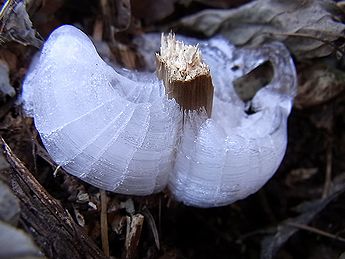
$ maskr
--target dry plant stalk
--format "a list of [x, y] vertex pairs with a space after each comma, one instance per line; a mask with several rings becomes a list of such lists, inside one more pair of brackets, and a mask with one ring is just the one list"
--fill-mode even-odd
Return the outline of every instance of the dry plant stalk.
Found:
[[138, 213], [139, 214], [132, 215], [131, 217], [127, 216], [127, 231], [125, 243], [125, 249], [124, 253], [122, 257], [124, 259], [130, 259], [137, 258], [138, 256], [138, 246], [140, 239], [143, 225], [144, 221], [144, 216]]
[[183, 42], [177, 41], [174, 34], [171, 33], [167, 36], [162, 35], [160, 53], [156, 55], [157, 65], [156, 73], [159, 79], [163, 80], [168, 98], [174, 98], [180, 106], [182, 110], [198, 110], [201, 108], [205, 108], [209, 117], [211, 117], [213, 100], [213, 87], [209, 67], [203, 62], [200, 51], [197, 46], [185, 45]]
[[107, 201], [108, 203], [107, 195], [105, 190], [100, 190], [101, 204], [101, 211], [100, 215], [101, 227], [101, 232], [102, 248], [105, 255], [105, 256], [109, 257], [110, 254], [109, 249], [109, 242], [108, 231], [107, 212]]

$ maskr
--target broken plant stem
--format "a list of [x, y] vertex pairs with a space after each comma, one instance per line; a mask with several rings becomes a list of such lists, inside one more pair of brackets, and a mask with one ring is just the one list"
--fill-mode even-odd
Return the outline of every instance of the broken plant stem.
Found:
[[197, 46], [186, 45], [179, 41], [177, 41], [174, 34], [171, 33], [167, 36], [162, 35], [160, 54], [156, 54], [157, 64], [156, 72], [159, 79], [163, 80], [168, 98], [174, 98], [181, 108], [181, 110], [190, 111], [205, 109], [209, 118], [211, 116], [213, 100], [213, 87], [209, 67], [203, 62], [200, 51]]
[[127, 230], [125, 244], [125, 250], [124, 254], [121, 258], [127, 259], [131, 259], [138, 258], [138, 246], [140, 239], [142, 229], [144, 220], [144, 216], [138, 213], [138, 214], [127, 216]]

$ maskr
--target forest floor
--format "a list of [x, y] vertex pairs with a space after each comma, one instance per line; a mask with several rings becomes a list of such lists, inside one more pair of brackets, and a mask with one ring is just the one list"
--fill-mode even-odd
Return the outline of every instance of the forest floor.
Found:
[[[3, 156], [0, 160], [0, 179], [6, 183], [19, 201], [19, 205], [12, 205], [14, 218], [11, 224], [25, 231], [32, 239], [40, 252], [34, 253], [34, 249], [20, 250], [27, 244], [15, 243], [18, 250], [11, 250], [17, 257], [29, 255], [35, 258], [44, 255], [49, 258], [104, 258], [104, 253], [116, 258], [309, 258], [317, 259], [330, 258], [345, 259], [345, 72], [344, 53], [345, 11], [343, 2], [309, 0], [301, 1], [287, 1], [261, 0], [257, 1], [203, 0], [118, 0], [82, 1], [78, 0], [32, 1], [16, 1], [1, 1], [3, 8], [0, 15], [0, 133], [2, 137]], [[175, 32], [190, 36], [206, 38], [218, 34], [223, 35], [238, 47], [257, 47], [266, 42], [274, 40], [283, 42], [289, 49], [295, 62], [298, 76], [298, 91], [288, 123], [288, 147], [283, 161], [273, 178], [258, 192], [245, 199], [225, 207], [202, 209], [185, 206], [171, 199], [167, 191], [146, 197], [133, 197], [101, 191], [67, 174], [53, 162], [44, 148], [32, 120], [25, 117], [19, 100], [23, 81], [33, 57], [45, 40], [54, 29], [63, 24], [76, 25], [107, 49], [106, 59], [131, 69], [144, 70], [148, 68], [133, 40], [135, 36], [150, 32]], [[102, 210], [102, 201], [107, 203], [106, 211]], [[104, 231], [104, 216], [109, 224]], [[0, 243], [6, 234], [0, 231]], [[0, 209], [0, 220], [6, 221]], [[4, 254], [0, 251], [0, 258], [7, 258]], [[0, 208], [2, 203], [0, 184]]]

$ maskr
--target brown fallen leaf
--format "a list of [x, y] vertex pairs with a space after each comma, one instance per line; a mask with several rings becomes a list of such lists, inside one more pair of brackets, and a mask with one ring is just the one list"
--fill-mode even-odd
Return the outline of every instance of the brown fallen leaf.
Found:
[[105, 0], [101, 0], [100, 3], [103, 16], [104, 26], [103, 26], [105, 38], [113, 42], [115, 33], [127, 30], [129, 28], [131, 21], [131, 5], [129, 0], [119, 0], [113, 1]]
[[318, 168], [299, 168], [291, 171], [289, 173], [286, 178], [285, 183], [287, 185], [291, 187], [294, 185], [294, 184], [303, 182], [309, 179], [315, 175], [318, 171]]
[[14, 53], [7, 49], [4, 48], [0, 50], [0, 60], [2, 60], [7, 64], [10, 73], [15, 72], [13, 71], [17, 70], [17, 57]]
[[7, 0], [4, 4], [0, 12], [0, 20], [1, 24], [0, 29], [0, 37], [1, 41], [5, 42], [10, 41], [14, 41], [19, 43], [25, 46], [30, 45], [34, 46], [38, 48], [42, 45], [42, 41], [40, 37], [33, 28], [32, 23], [26, 10], [26, 2], [22, 0], [20, 1]]
[[13, 97], [15, 95], [15, 91], [11, 84], [10, 85], [9, 70], [7, 63], [0, 59], [0, 101], [4, 101], [7, 96]]
[[186, 0], [181, 2], [195, 2], [203, 4], [207, 6], [209, 6], [217, 8], [228, 8], [241, 5], [249, 2], [249, 0], [215, 0], [211, 1], [207, 0]]
[[16, 259], [22, 258], [41, 259], [45, 258], [33, 242], [29, 235], [23, 231], [1, 221], [0, 222], [0, 258], [18, 258]]
[[132, 5], [132, 12], [134, 16], [140, 19], [145, 23], [150, 24], [157, 21], [161, 20], [165, 18], [173, 13], [175, 9], [174, 4], [179, 1], [177, 0], [163, 0], [159, 1], [153, 0], [133, 0], [131, 1]]
[[298, 59], [320, 57], [326, 56], [335, 52], [335, 41], [344, 38], [343, 33], [345, 29], [345, 25], [341, 22], [344, 18], [344, 14], [333, 1], [312, 0], [296, 1], [257, 0], [235, 9], [225, 10], [205, 10], [196, 14], [183, 18], [176, 24], [179, 27], [209, 36], [219, 33], [227, 37], [235, 45], [257, 46], [265, 42], [275, 40], [283, 41]]
[[[16, 226], [18, 222], [19, 218], [20, 211], [19, 200], [14, 195], [6, 184], [0, 180], [0, 222], [2, 221], [11, 225]], [[1, 159], [4, 159], [2, 153], [1, 155]]]
[[298, 77], [299, 85], [298, 90], [294, 105], [298, 108], [308, 108], [314, 106], [319, 105], [331, 100], [340, 94], [345, 90], [345, 73], [342, 71], [325, 63], [318, 62], [311, 64], [309, 64], [299, 68], [299, 79]]

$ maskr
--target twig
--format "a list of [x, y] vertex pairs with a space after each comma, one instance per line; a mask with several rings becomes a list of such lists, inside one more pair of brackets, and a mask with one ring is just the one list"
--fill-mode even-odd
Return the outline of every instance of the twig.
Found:
[[291, 226], [304, 230], [320, 235], [343, 242], [345, 243], [345, 238], [340, 237], [322, 230], [306, 225], [297, 223], [290, 222], [286, 224], [290, 226]]
[[107, 198], [106, 191], [104, 190], [100, 190], [101, 198], [101, 212], [100, 216], [101, 224], [101, 230], [102, 248], [104, 253], [108, 258], [110, 254], [109, 251], [109, 246], [108, 231], [107, 212]]

